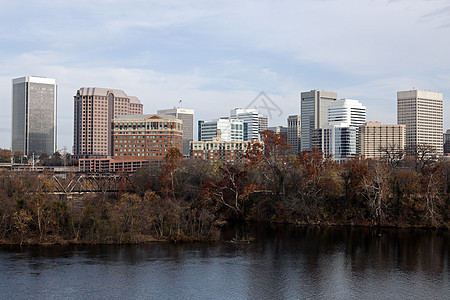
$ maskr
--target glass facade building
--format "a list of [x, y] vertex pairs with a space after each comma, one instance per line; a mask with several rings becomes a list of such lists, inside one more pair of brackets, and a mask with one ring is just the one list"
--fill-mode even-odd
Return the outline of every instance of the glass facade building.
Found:
[[221, 119], [210, 121], [199, 121], [199, 141], [213, 141], [214, 138], [224, 141], [243, 141], [244, 135], [244, 124], [242, 120], [232, 120], [228, 118], [221, 118]]
[[301, 105], [301, 151], [311, 151], [312, 147], [312, 134], [313, 130], [321, 128], [324, 126], [328, 125], [328, 112], [330, 105], [334, 103], [337, 98], [337, 94], [333, 92], [314, 90], [307, 92], [302, 92], [300, 101]]
[[51, 155], [56, 151], [56, 141], [57, 123], [56, 119], [57, 105], [57, 85], [55, 79], [40, 77], [28, 76], [14, 79], [12, 80], [12, 140], [11, 147], [12, 153], [19, 151], [29, 158], [32, 155], [38, 156], [44, 153]]

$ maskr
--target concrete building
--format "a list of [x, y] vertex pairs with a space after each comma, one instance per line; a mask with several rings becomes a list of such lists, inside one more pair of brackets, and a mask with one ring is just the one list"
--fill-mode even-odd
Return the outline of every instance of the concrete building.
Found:
[[314, 90], [307, 92], [302, 92], [300, 101], [301, 105], [301, 147], [302, 151], [311, 151], [312, 147], [312, 133], [314, 129], [318, 129], [328, 125], [328, 107], [335, 102], [337, 98], [337, 94], [333, 92]]
[[360, 150], [360, 155], [365, 158], [383, 158], [386, 153], [382, 149], [387, 149], [392, 152], [396, 152], [400, 153], [404, 151], [406, 143], [406, 125], [383, 125], [379, 122], [368, 122], [361, 126], [360, 127], [360, 134], [359, 138]]
[[350, 99], [339, 99], [330, 104], [329, 108], [328, 123], [331, 124], [337, 122], [345, 123], [352, 127], [357, 128], [362, 125], [366, 122], [366, 107], [361, 104], [358, 100]]
[[174, 147], [182, 151], [183, 122], [179, 119], [167, 119], [157, 115], [122, 115], [113, 120], [113, 158], [130, 157], [144, 158], [152, 160], [163, 160], [169, 148]]
[[244, 124], [242, 120], [233, 120], [229, 118], [219, 118], [221, 119], [210, 121], [199, 121], [198, 126], [199, 132], [198, 141], [211, 141], [215, 138], [219, 137], [223, 141], [242, 141], [244, 134]]
[[74, 97], [74, 138], [73, 153], [78, 158], [106, 157], [113, 154], [112, 143], [112, 120], [122, 115], [142, 114], [143, 110], [143, 106], [136, 97], [129, 96], [122, 90], [99, 88], [80, 88]]
[[195, 141], [191, 142], [190, 146], [191, 150], [191, 157], [194, 159], [201, 159], [207, 161], [211, 163], [219, 162], [228, 163], [242, 163], [247, 161], [244, 157], [244, 154], [251, 142], [252, 141], [220, 141], [219, 139], [215, 139], [212, 141]]
[[435, 155], [443, 155], [443, 149], [442, 137], [443, 129], [443, 93], [418, 90], [411, 90], [409, 91], [401, 91], [397, 93], [397, 110], [398, 124], [406, 125], [406, 148], [413, 148], [419, 145], [425, 145], [432, 146], [435, 150]]
[[189, 146], [191, 141], [193, 141], [194, 125], [194, 109], [187, 109], [176, 107], [169, 109], [157, 110], [157, 114], [165, 118], [175, 118], [181, 120], [183, 123], [183, 148], [182, 153], [185, 157], [189, 156]]
[[358, 129], [356, 127], [348, 126], [348, 123], [337, 122], [333, 122], [333, 124], [327, 125], [317, 129], [313, 130], [312, 137], [312, 147], [322, 151], [325, 156], [331, 155], [332, 159], [340, 163], [357, 155], [357, 147], [356, 138]]
[[12, 84], [12, 140], [11, 147], [12, 153], [20, 151], [30, 159], [33, 154], [37, 157], [44, 152], [51, 156], [56, 150], [57, 118], [57, 84], [55, 79], [31, 76], [24, 77], [13, 79]]
[[443, 134], [444, 154], [445, 155], [449, 155], [450, 153], [450, 129], [446, 129], [448, 130]]
[[290, 115], [287, 120], [288, 124], [287, 131], [287, 142], [290, 147], [288, 151], [288, 153], [297, 155], [300, 153], [301, 149], [301, 116], [299, 115]]
[[[328, 124], [340, 124], [340, 127], [347, 126], [353, 128], [356, 133], [356, 136], [350, 135], [351, 139], [350, 143], [350, 147], [352, 155], [355, 155], [359, 153], [359, 126], [363, 125], [366, 121], [366, 107], [361, 104], [358, 100], [350, 99], [341, 99], [334, 101], [329, 107]], [[347, 146], [343, 146], [344, 148]]]
[[268, 125], [268, 118], [259, 113], [257, 109], [247, 109], [237, 108], [230, 111], [231, 119], [238, 119], [244, 121], [244, 141], [250, 141], [254, 139], [260, 139], [259, 133], [266, 130]]

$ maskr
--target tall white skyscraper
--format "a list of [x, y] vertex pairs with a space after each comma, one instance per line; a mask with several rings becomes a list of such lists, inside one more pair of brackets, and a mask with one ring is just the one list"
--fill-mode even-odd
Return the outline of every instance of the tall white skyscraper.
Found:
[[427, 145], [435, 148], [435, 154], [439, 155], [443, 155], [443, 143], [442, 139], [443, 129], [443, 93], [418, 90], [411, 90], [409, 91], [401, 91], [397, 93], [398, 117], [398, 124], [406, 125], [406, 147], [414, 147], [420, 145]]
[[361, 104], [358, 100], [348, 99], [340, 99], [333, 102], [329, 107], [328, 123], [339, 122], [345, 123], [349, 126], [357, 128], [358, 127], [365, 124], [366, 120], [366, 107]]
[[31, 76], [24, 77], [13, 79], [12, 84], [12, 141], [11, 148], [12, 152], [20, 151], [30, 158], [33, 155], [38, 156], [43, 153], [52, 154], [56, 151], [56, 144], [57, 122], [56, 118], [57, 110], [57, 84], [55, 79]]
[[301, 103], [301, 147], [302, 151], [311, 151], [312, 147], [312, 134], [313, 130], [321, 128], [324, 126], [328, 125], [328, 108], [337, 98], [337, 93], [317, 90], [312, 90], [308, 92], [302, 92], [300, 101]]
[[169, 109], [157, 110], [157, 114], [165, 118], [175, 118], [183, 121], [183, 149], [182, 153], [185, 157], [189, 156], [190, 152], [189, 146], [191, 141], [193, 141], [194, 123], [194, 109], [187, 109], [176, 107]]
[[230, 111], [231, 119], [238, 119], [244, 121], [244, 140], [249, 141], [253, 139], [260, 139], [260, 132], [267, 129], [267, 117], [259, 113], [257, 109], [247, 109], [237, 108]]

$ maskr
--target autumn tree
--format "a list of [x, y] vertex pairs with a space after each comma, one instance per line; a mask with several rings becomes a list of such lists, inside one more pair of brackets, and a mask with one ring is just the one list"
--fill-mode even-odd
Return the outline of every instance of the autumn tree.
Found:
[[375, 223], [379, 225], [385, 222], [388, 214], [389, 203], [388, 203], [390, 191], [389, 182], [390, 170], [388, 166], [384, 163], [377, 161], [373, 161], [367, 173], [363, 178], [362, 182], [363, 188], [363, 194], [366, 199], [370, 214]]
[[319, 216], [319, 209], [324, 203], [325, 199], [336, 197], [339, 187], [338, 164], [331, 159], [331, 156], [324, 156], [322, 152], [315, 148], [310, 152], [301, 152], [295, 162], [297, 168], [295, 177], [296, 187], [296, 193], [290, 194], [289, 204], [291, 208], [297, 213], [309, 220], [316, 220]]
[[182, 160], [182, 155], [179, 149], [173, 147], [169, 149], [165, 157], [165, 163], [161, 166], [159, 179], [160, 181], [162, 193], [167, 197], [175, 198], [175, 194], [178, 187], [176, 180], [176, 172], [178, 167]]
[[288, 167], [287, 160], [287, 151], [290, 147], [286, 142], [286, 138], [284, 134], [280, 133], [277, 134], [272, 131], [267, 130], [260, 133], [262, 142], [251, 143], [248, 148], [245, 154], [245, 157], [248, 161], [247, 165], [250, 169], [257, 170], [262, 179], [257, 185], [264, 186], [272, 191], [272, 194], [276, 195], [283, 199], [286, 193], [285, 188], [285, 181], [286, 171]]
[[250, 194], [256, 189], [255, 185], [247, 185], [247, 171], [237, 165], [225, 164], [220, 166], [217, 171], [216, 178], [210, 178], [206, 180], [202, 186], [202, 198], [204, 202], [207, 205], [214, 207], [213, 211], [218, 210], [230, 211], [231, 213], [225, 213], [226, 216], [240, 219], [244, 217], [245, 206]]
[[422, 192], [424, 202], [423, 205], [423, 209], [425, 214], [425, 218], [431, 226], [437, 226], [441, 220], [440, 207], [443, 203], [444, 180], [442, 176], [442, 171], [440, 165], [436, 165], [432, 166], [423, 167], [420, 177], [421, 192]]
[[11, 150], [6, 149], [2, 149], [0, 152], [0, 162], [5, 163], [10, 163], [11, 161], [12, 153], [11, 155]]

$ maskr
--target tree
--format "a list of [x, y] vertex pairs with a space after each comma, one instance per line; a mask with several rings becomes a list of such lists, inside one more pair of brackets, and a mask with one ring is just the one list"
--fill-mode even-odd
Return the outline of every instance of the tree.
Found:
[[424, 200], [424, 205], [425, 217], [427, 221], [430, 225], [434, 226], [438, 225], [441, 218], [441, 214], [439, 212], [439, 208], [443, 203], [443, 196], [444, 180], [442, 176], [442, 171], [439, 165], [431, 166], [424, 167], [421, 173], [420, 180], [421, 185], [421, 189]]
[[43, 152], [39, 157], [39, 161], [42, 163], [46, 161], [49, 157], [49, 155], [47, 153]]
[[324, 156], [322, 152], [315, 148], [310, 152], [302, 151], [296, 159], [295, 163], [297, 168], [295, 178], [297, 192], [291, 195], [289, 205], [296, 213], [299, 213], [308, 219], [317, 219], [319, 216], [319, 210], [325, 199], [335, 197], [339, 188], [338, 164], [331, 159], [331, 156]]
[[182, 160], [182, 155], [179, 149], [172, 147], [168, 151], [165, 157], [165, 163], [161, 166], [159, 180], [160, 178], [161, 190], [165, 196], [170, 196], [175, 198], [175, 194], [177, 187], [175, 172], [176, 172], [179, 165]]
[[6, 149], [2, 149], [0, 152], [0, 162], [6, 163], [10, 163], [11, 161], [11, 156], [12, 158], [11, 151], [11, 150]]
[[408, 146], [406, 150], [407, 155], [413, 158], [415, 164], [415, 168], [418, 172], [422, 170], [425, 166], [429, 165], [436, 161], [437, 157], [436, 156], [436, 150], [434, 146], [428, 144], [422, 143], [414, 145], [412, 145]]
[[[237, 166], [226, 164], [219, 167], [216, 178], [208, 178], [202, 186], [202, 198], [207, 206], [211, 205], [217, 210], [224, 210], [227, 217], [232, 217], [239, 219], [244, 216], [245, 203], [250, 193], [256, 190], [256, 186], [252, 185], [246, 186], [247, 180], [247, 172]], [[227, 210], [231, 211], [231, 216], [227, 211]]]
[[382, 224], [386, 220], [388, 207], [388, 199], [390, 191], [389, 186], [389, 181], [390, 171], [387, 165], [383, 163], [378, 161], [374, 161], [366, 175], [363, 178], [362, 185], [363, 183], [363, 194], [367, 201], [369, 209], [370, 214], [376, 224]]
[[403, 159], [405, 156], [405, 150], [395, 145], [389, 145], [385, 147], [380, 147], [380, 151], [382, 154], [381, 159], [389, 165], [393, 167], [397, 167]]

